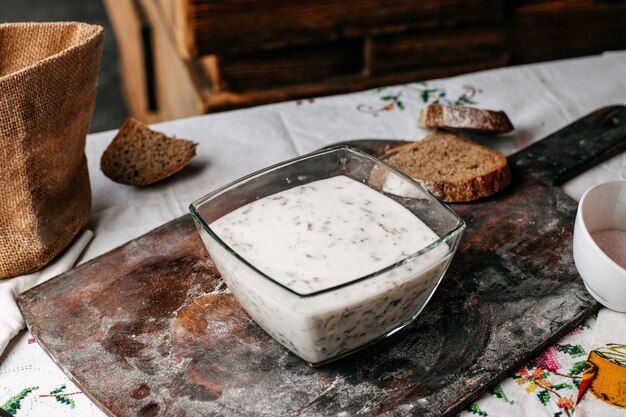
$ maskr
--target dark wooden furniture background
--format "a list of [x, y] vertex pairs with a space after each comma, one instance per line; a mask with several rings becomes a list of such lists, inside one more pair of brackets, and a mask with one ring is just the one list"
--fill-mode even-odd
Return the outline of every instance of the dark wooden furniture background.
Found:
[[131, 114], [147, 122], [178, 118], [211, 112], [291, 99], [347, 92], [373, 87], [447, 76], [503, 66], [595, 54], [608, 50], [626, 48], [626, 0], [400, 0], [391, 2], [379, 0], [236, 0], [103, 0], [118, 40], [125, 98]]

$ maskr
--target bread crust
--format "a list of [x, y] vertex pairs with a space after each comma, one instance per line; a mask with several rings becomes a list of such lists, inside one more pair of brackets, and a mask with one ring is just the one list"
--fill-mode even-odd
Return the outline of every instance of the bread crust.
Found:
[[462, 181], [453, 182], [451, 181], [431, 181], [422, 179], [414, 178], [417, 181], [441, 200], [452, 203], [467, 202], [490, 196], [502, 190], [511, 183], [512, 177], [508, 163], [506, 165], [498, 167], [489, 173]]
[[513, 126], [505, 112], [468, 107], [436, 104], [431, 104], [421, 110], [418, 121], [419, 128], [438, 128], [464, 130], [464, 131], [486, 133], [505, 133], [514, 130]]
[[[456, 139], [467, 143], [474, 147], [480, 148], [482, 152], [488, 153], [494, 156], [498, 160], [498, 165], [491, 170], [483, 174], [458, 180], [436, 180], [425, 178], [421, 178], [406, 172], [405, 173], [413, 178], [432, 193], [443, 201], [452, 203], [457, 202], [466, 202], [475, 200], [492, 195], [508, 186], [512, 180], [512, 175], [507, 158], [503, 155], [495, 151], [456, 134], [446, 132], [445, 135], [454, 135]], [[393, 164], [392, 157], [400, 153], [409, 152], [419, 146], [420, 141], [417, 141], [395, 147], [390, 149], [379, 157], [380, 159], [401, 170], [401, 169]], [[440, 134], [437, 130], [432, 134]]]

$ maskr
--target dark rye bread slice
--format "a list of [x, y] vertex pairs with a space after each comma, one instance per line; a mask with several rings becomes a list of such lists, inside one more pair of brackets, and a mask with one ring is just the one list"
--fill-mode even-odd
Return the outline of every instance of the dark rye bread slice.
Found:
[[398, 169], [416, 180], [435, 195], [446, 202], [466, 202], [489, 196], [505, 188], [511, 181], [511, 172], [506, 157], [499, 153], [456, 134], [439, 130], [436, 130], [420, 141], [414, 142], [391, 149], [380, 158], [385, 162]]
[[113, 181], [124, 184], [138, 186], [148, 185], [168, 177], [185, 167], [195, 155], [197, 144], [188, 140], [169, 137], [162, 133], [151, 130], [143, 123], [133, 118], [128, 118], [122, 126], [111, 143], [104, 152], [101, 158], [100, 164], [102, 172]]
[[421, 128], [439, 128], [465, 130], [470, 132], [489, 133], [505, 133], [513, 130], [513, 126], [508, 117], [503, 111], [494, 111], [469, 107], [435, 104], [431, 104], [421, 110], [419, 115], [418, 126]]

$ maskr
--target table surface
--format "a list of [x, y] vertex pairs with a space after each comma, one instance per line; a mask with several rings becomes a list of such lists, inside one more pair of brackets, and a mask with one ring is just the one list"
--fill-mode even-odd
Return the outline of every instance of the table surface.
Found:
[[[99, 170], [100, 156], [113, 137], [115, 130], [89, 135], [86, 148], [93, 194], [93, 209], [89, 226], [96, 234], [80, 260], [88, 260], [187, 212], [190, 202], [220, 186], [258, 169], [339, 141], [364, 138], [417, 140], [428, 132], [417, 127], [419, 109], [431, 102], [466, 104], [506, 111], [516, 128], [511, 134], [480, 140], [484, 144], [509, 155], [599, 107], [626, 103], [626, 50], [590, 57], [541, 64], [527, 65], [372, 90], [337, 96], [289, 102], [163, 123], [155, 126], [157, 130], [199, 142], [198, 155], [183, 172], [158, 184], [144, 188], [133, 188], [111, 182]], [[594, 321], [593, 317], [508, 379], [503, 381], [462, 414], [498, 416], [515, 415], [552, 416], [563, 411], [570, 413], [570, 403], [576, 395], [576, 384], [589, 349]], [[47, 416], [98, 416], [103, 415], [62, 373], [25, 330], [14, 339], [0, 359], [0, 407], [13, 397], [22, 398], [16, 416], [37, 416], [45, 412]], [[576, 201], [589, 186], [605, 181], [626, 178], [626, 153], [616, 157], [566, 183], [562, 188]]]

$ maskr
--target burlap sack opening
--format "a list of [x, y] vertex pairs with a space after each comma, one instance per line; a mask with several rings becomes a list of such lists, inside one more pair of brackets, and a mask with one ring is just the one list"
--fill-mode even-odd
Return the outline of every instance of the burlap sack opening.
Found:
[[0, 185], [2, 193], [0, 197], [0, 279], [34, 271], [45, 265], [67, 246], [88, 221], [91, 204], [91, 193], [84, 147], [95, 99], [97, 75], [102, 46], [103, 30], [100, 26], [69, 22], [55, 23], [34, 23], [0, 24]]

